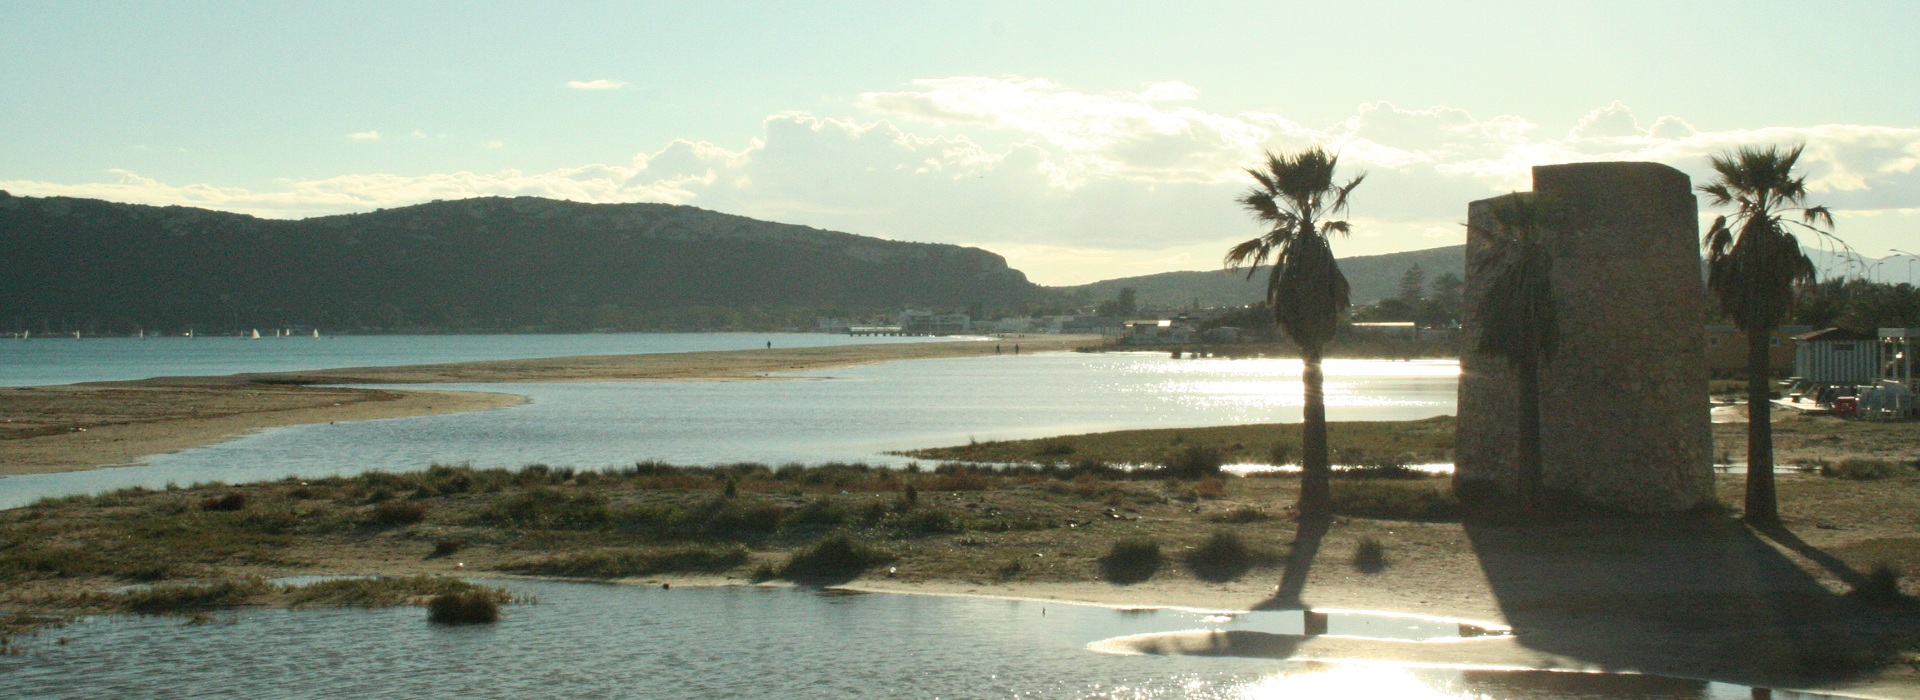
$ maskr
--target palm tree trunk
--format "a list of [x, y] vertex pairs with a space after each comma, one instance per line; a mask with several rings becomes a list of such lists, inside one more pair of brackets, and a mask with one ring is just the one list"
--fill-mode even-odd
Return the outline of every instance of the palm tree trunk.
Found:
[[1778, 518], [1770, 419], [1771, 392], [1769, 343], [1771, 332], [1764, 331], [1748, 331], [1748, 448], [1745, 517], [1748, 521], [1766, 524], [1778, 522]]
[[1330, 485], [1330, 463], [1324, 397], [1324, 377], [1322, 371], [1322, 351], [1320, 347], [1302, 347], [1304, 369], [1303, 374], [1304, 395], [1302, 448], [1302, 482], [1298, 510], [1302, 521], [1318, 521], [1330, 519], [1332, 512]]
[[1518, 438], [1519, 460], [1517, 479], [1519, 502], [1532, 513], [1539, 514], [1538, 508], [1542, 506], [1543, 484], [1542, 426], [1541, 409], [1540, 368], [1539, 358], [1528, 352], [1518, 364], [1518, 389], [1519, 433]]

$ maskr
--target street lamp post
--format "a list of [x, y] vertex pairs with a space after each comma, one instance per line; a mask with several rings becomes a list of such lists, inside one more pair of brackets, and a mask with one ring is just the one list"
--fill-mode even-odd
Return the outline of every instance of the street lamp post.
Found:
[[1913, 253], [1898, 249], [1891, 249], [1892, 252], [1907, 256], [1908, 267], [1907, 276], [1909, 284], [1914, 284], [1915, 280], [1914, 275], [1915, 265], [1920, 262], [1920, 256]]

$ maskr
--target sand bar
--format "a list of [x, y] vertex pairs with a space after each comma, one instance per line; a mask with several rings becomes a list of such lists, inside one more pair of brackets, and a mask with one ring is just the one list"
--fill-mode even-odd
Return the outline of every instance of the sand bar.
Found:
[[80, 470], [137, 463], [144, 457], [216, 443], [266, 428], [302, 424], [404, 417], [499, 408], [523, 403], [523, 397], [492, 393], [348, 388], [316, 385], [369, 384], [496, 383], [559, 381], [734, 380], [766, 379], [782, 373], [901, 360], [1005, 354], [1066, 350], [1095, 343], [1095, 336], [1037, 336], [1009, 340], [900, 343], [738, 351], [571, 357], [200, 377], [173, 377], [41, 387], [0, 388], [0, 476]]

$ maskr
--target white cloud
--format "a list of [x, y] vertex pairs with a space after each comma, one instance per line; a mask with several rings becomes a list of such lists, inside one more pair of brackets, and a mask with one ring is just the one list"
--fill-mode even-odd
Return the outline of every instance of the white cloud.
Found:
[[304, 216], [482, 195], [534, 195], [594, 202], [664, 201], [881, 237], [978, 245], [1003, 253], [1038, 280], [1052, 282], [1216, 265], [1224, 244], [1256, 234], [1257, 226], [1232, 204], [1262, 150], [1322, 145], [1341, 154], [1345, 174], [1370, 174], [1353, 199], [1354, 235], [1335, 244], [1345, 256], [1457, 244], [1466, 202], [1529, 186], [1531, 166], [1593, 160], [1642, 160], [1668, 163], [1704, 181], [1708, 155], [1742, 145], [1807, 143], [1802, 165], [1816, 202], [1835, 207], [1841, 235], [1868, 255], [1904, 245], [1920, 222], [1920, 129], [1859, 125], [1825, 125], [1702, 132], [1674, 114], [1647, 119], [1617, 101], [1592, 110], [1566, 133], [1543, 133], [1534, 120], [1516, 115], [1480, 116], [1444, 105], [1411, 110], [1384, 102], [1359, 105], [1351, 117], [1316, 127], [1267, 110], [1224, 115], [1197, 107], [1198, 90], [1183, 83], [1156, 83], [1128, 92], [1090, 93], [1039, 78], [964, 76], [916, 81], [904, 90], [860, 94], [855, 113], [832, 117], [794, 111], [767, 116], [759, 136], [727, 145], [683, 137], [649, 152], [548, 172], [461, 172], [416, 176], [361, 174], [292, 181], [261, 191], [162, 183], [120, 170], [110, 182], [73, 185], [15, 181], [0, 186], [19, 194], [63, 194], [159, 204], [185, 204], [274, 216]]
[[350, 133], [345, 137], [352, 140], [371, 141], [380, 140], [381, 134], [376, 130], [370, 130], [369, 131]]
[[627, 86], [627, 82], [611, 79], [596, 79], [594, 80], [571, 80], [566, 83], [566, 87], [579, 90], [594, 90], [599, 91], [620, 89]]

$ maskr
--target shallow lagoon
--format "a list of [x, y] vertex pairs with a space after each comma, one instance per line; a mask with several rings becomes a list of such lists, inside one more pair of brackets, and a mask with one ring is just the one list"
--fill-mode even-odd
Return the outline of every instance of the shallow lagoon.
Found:
[[[682, 464], [854, 461], [903, 464], [908, 460], [884, 452], [986, 440], [1028, 438], [1106, 430], [1300, 421], [1302, 402], [1298, 360], [1173, 360], [1163, 353], [1052, 353], [921, 360], [841, 368], [791, 375], [788, 379], [744, 381], [543, 383], [415, 386], [515, 393], [531, 397], [529, 404], [494, 411], [272, 429], [230, 442], [151, 458], [148, 466], [0, 478], [0, 508], [22, 505], [43, 496], [213, 481], [238, 482], [427, 468], [435, 463], [514, 467], [535, 463], [593, 469], [652, 459]], [[1453, 414], [1459, 364], [1449, 361], [1334, 360], [1326, 362], [1328, 414], [1332, 420], [1401, 420]]]

